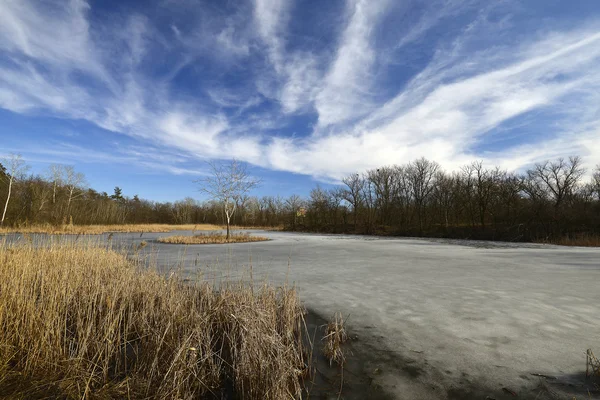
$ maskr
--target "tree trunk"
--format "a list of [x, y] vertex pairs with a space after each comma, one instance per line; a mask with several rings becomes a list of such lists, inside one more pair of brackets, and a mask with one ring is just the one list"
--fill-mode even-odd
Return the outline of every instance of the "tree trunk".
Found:
[[[73, 193], [73, 189], [72, 187], [69, 191], [69, 195], [67, 204], [66, 215], [63, 215], [63, 220], [69, 216], [70, 214], [70, 207], [72, 199]], [[64, 224], [64, 221], [63, 222]]]
[[484, 228], [485, 228], [485, 220], [486, 208], [484, 205], [480, 205], [480, 219], [481, 227]]
[[227, 214], [227, 218], [226, 233], [226, 240], [229, 241], [230, 237], [230, 216], [231, 215]]
[[3, 212], [2, 218], [0, 222], [0, 226], [3, 226], [7, 210], [7, 209], [11, 195], [11, 194], [13, 178], [12, 175], [9, 181], [8, 193], [6, 201]]

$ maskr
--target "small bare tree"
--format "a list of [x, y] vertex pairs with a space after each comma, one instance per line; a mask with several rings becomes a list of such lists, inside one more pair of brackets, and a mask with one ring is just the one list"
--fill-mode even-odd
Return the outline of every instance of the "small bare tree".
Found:
[[554, 209], [557, 210], [562, 204], [574, 191], [581, 177], [585, 174], [585, 170], [581, 165], [581, 161], [580, 157], [569, 157], [568, 161], [561, 158], [555, 161], [547, 161], [542, 164], [536, 164], [534, 168], [527, 171], [528, 178], [543, 195], [552, 201]]
[[485, 227], [486, 216], [489, 211], [489, 207], [494, 197], [496, 191], [505, 173], [497, 167], [494, 169], [486, 169], [483, 164], [483, 161], [476, 161], [463, 167], [462, 170], [464, 181], [470, 185], [466, 190], [470, 190], [470, 194], [474, 201], [479, 214], [480, 226]]
[[63, 167], [64, 175], [64, 183], [68, 193], [66, 213], [65, 218], [66, 216], [70, 217], [71, 207], [72, 201], [77, 198], [85, 194], [81, 187], [85, 184], [85, 177], [82, 173], [76, 172], [72, 166]]
[[290, 214], [292, 218], [292, 229], [295, 230], [296, 228], [298, 217], [303, 216], [302, 210], [304, 205], [304, 202], [300, 196], [293, 194], [285, 201], [285, 206]]
[[394, 197], [397, 192], [397, 187], [398, 185], [396, 171], [395, 167], [385, 166], [383, 167], [367, 171], [368, 178], [373, 184], [377, 201], [377, 207], [380, 213], [381, 224], [384, 225], [389, 224], [390, 221], [392, 205]]
[[364, 184], [363, 177], [356, 173], [346, 177], [341, 181], [348, 187], [343, 191], [344, 199], [352, 205], [353, 212], [354, 226], [355, 231], [357, 226], [358, 211], [360, 206], [362, 202], [362, 195], [361, 191]]
[[49, 168], [48, 173], [48, 177], [52, 183], [53, 190], [52, 195], [52, 204], [56, 204], [56, 196], [57, 188], [61, 186], [63, 181], [63, 177], [64, 167], [59, 164], [52, 164]]
[[419, 232], [423, 232], [423, 221], [424, 207], [432, 192], [435, 186], [435, 179], [439, 170], [441, 169], [440, 165], [436, 162], [427, 160], [423, 157], [410, 163], [407, 169], [407, 174], [412, 196], [416, 207], [419, 225]]
[[432, 193], [433, 197], [437, 203], [440, 209], [440, 214], [445, 228], [449, 228], [449, 215], [456, 201], [457, 188], [460, 177], [457, 173], [451, 175], [441, 170], [436, 173], [435, 180], [436, 184]]
[[203, 179], [195, 181], [201, 185], [200, 190], [209, 195], [212, 199], [221, 203], [226, 219], [227, 228], [226, 239], [229, 240], [230, 236], [230, 227], [231, 219], [234, 214], [241, 199], [253, 189], [260, 184], [260, 179], [250, 176], [245, 165], [234, 159], [230, 162], [225, 164], [221, 164], [214, 162], [208, 162], [211, 170], [211, 175]]
[[28, 168], [23, 160], [21, 155], [17, 154], [11, 154], [5, 162], [7, 169], [6, 179], [8, 184], [8, 192], [1, 220], [0, 221], [0, 226], [3, 226], [11, 196], [12, 192], [12, 187], [15, 180], [25, 173]]
[[600, 165], [597, 165], [592, 177], [592, 186], [599, 200], [600, 198]]

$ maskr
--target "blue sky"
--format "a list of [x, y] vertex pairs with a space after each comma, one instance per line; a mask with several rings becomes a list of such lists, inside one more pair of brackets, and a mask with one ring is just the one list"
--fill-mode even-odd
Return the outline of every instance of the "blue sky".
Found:
[[298, 0], [210, 1], [188, 0], [124, 1], [88, 0], [1, 0], [0, 5], [0, 155], [20, 152], [36, 172], [42, 173], [50, 163], [71, 164], [86, 175], [89, 186], [110, 192], [116, 184], [126, 193], [160, 201], [199, 196], [192, 181], [207, 173], [206, 161], [235, 158], [247, 163], [265, 181], [257, 194], [307, 194], [313, 185], [334, 183], [347, 174], [389, 164], [403, 164], [421, 156], [437, 161], [450, 171], [477, 159], [515, 172], [544, 159], [580, 154], [589, 169], [600, 162], [600, 0], [404, 0]]

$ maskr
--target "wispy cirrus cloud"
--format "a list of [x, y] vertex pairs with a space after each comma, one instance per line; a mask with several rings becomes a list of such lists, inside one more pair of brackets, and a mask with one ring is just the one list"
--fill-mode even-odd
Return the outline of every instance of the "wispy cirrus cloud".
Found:
[[[575, 15], [570, 18], [533, 20], [523, 4], [506, 0], [492, 4], [476, 0], [412, 1], [408, 2], [345, 0], [327, 9], [335, 26], [300, 24], [302, 8], [294, 2], [281, 0], [253, 0], [233, 8], [198, 7], [186, 1], [160, 3], [160, 12], [124, 7], [128, 12], [111, 21], [112, 10], [97, 10], [84, 0], [36, 2], [29, 0], [9, 0], [0, 4], [0, 107], [24, 115], [50, 115], [64, 119], [84, 119], [100, 127], [138, 140], [142, 145], [181, 153], [193, 160], [236, 158], [266, 168], [305, 174], [329, 181], [349, 173], [385, 164], [404, 163], [422, 155], [440, 162], [450, 169], [477, 158], [514, 170], [551, 157], [581, 154], [589, 167], [600, 162], [599, 136], [600, 50], [600, 15]], [[185, 173], [196, 169], [171, 163], [171, 173]], [[141, 165], [148, 162], [132, 150], [131, 161]]]
[[18, 147], [8, 147], [4, 149], [5, 153], [0, 155], [7, 158], [10, 153], [22, 155], [25, 161], [46, 164], [82, 165], [92, 163], [97, 164], [116, 165], [125, 167], [135, 166], [140, 170], [158, 173], [167, 173], [175, 175], [185, 175], [196, 176], [209, 175], [210, 171], [204, 166], [194, 165], [193, 158], [186, 153], [147, 146], [125, 146], [121, 144], [115, 144], [107, 149], [101, 150], [86, 146], [78, 145], [67, 142], [53, 141], [42, 146], [31, 142], [26, 148]]
[[[600, 34], [592, 29], [582, 29], [533, 42], [515, 52], [515, 48], [497, 49], [502, 53], [505, 65], [481, 61], [476, 74], [461, 75], [450, 80], [443, 76], [434, 75], [424, 80], [419, 76], [397, 95], [355, 126], [342, 133], [303, 139], [282, 139], [275, 141], [271, 147], [272, 156], [279, 168], [325, 176], [335, 169], [341, 175], [360, 169], [375, 167], [379, 165], [407, 162], [421, 155], [439, 161], [449, 168], [454, 168], [475, 158], [483, 158], [512, 170], [551, 157], [572, 154], [582, 154], [589, 158], [590, 167], [600, 159], [600, 154], [589, 148], [590, 141], [597, 135], [598, 109], [596, 103], [600, 77], [594, 66], [600, 58]], [[556, 108], [558, 119], [552, 121], [552, 126], [535, 145], [516, 145], [493, 152], [477, 153], [471, 149], [486, 138], [494, 128], [505, 122], [535, 109]], [[471, 52], [471, 60], [459, 61], [449, 69], [468, 71], [470, 63], [486, 55], [484, 50], [482, 55]], [[343, 157], [333, 159], [327, 154], [343, 154]], [[437, 73], [451, 76], [446, 68]], [[576, 109], [564, 110], [575, 104]], [[568, 101], [564, 101], [566, 96], [572, 96]]]
[[317, 96], [315, 102], [319, 118], [319, 125], [324, 126], [345, 122], [350, 119], [356, 120], [371, 111], [375, 106], [372, 102], [372, 84], [375, 80], [373, 76], [372, 68], [377, 56], [377, 50], [373, 42], [374, 30], [389, 4], [389, 0], [378, 0], [374, 1], [362, 0], [354, 0], [347, 3], [349, 16], [347, 24], [340, 41], [336, 56], [324, 79], [324, 84]]

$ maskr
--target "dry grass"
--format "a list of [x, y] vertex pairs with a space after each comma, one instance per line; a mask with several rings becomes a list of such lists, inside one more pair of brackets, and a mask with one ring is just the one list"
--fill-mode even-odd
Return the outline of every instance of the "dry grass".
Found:
[[33, 233], [56, 234], [69, 234], [92, 235], [100, 234], [110, 232], [168, 232], [176, 230], [208, 231], [222, 229], [218, 226], [209, 224], [189, 224], [179, 225], [157, 224], [136, 224], [114, 225], [70, 225], [72, 224], [56, 225], [47, 224], [43, 225], [37, 225], [17, 227], [0, 228], [0, 234], [13, 233]]
[[167, 279], [152, 271], [133, 264], [124, 254], [90, 244], [68, 244], [39, 246], [0, 243], [0, 397], [16, 399], [54, 398], [91, 399], [128, 398], [133, 399], [177, 399], [234, 397], [244, 399], [268, 399], [301, 398], [302, 377], [306, 370], [302, 336], [304, 311], [294, 290], [288, 287], [278, 288], [266, 285], [259, 288], [240, 283], [222, 283], [218, 290], [208, 283], [183, 284], [177, 277]]
[[179, 244], [213, 244], [236, 243], [264, 241], [270, 240], [265, 237], [251, 235], [247, 233], [231, 234], [229, 240], [226, 239], [226, 235], [219, 233], [210, 233], [208, 234], [202, 234], [191, 236], [183, 236], [179, 235], [175, 236], [163, 237], [157, 239], [160, 243]]
[[241, 230], [255, 230], [276, 231], [281, 231], [285, 230], [283, 225], [277, 226], [249, 226], [239, 225], [235, 225], [231, 227], [232, 229]]
[[560, 239], [549, 242], [557, 245], [570, 246], [595, 247], [600, 247], [600, 235], [578, 235], [576, 236], [570, 236], [564, 237]]
[[341, 366], [345, 361], [345, 357], [341, 345], [347, 341], [348, 337], [345, 327], [345, 321], [340, 313], [336, 313], [331, 321], [326, 325], [325, 334], [323, 338], [324, 344], [323, 353], [330, 363], [330, 366], [334, 362]]
[[588, 349], [586, 353], [586, 377], [590, 377], [594, 376], [596, 377], [600, 377], [600, 361], [593, 353], [591, 349]]

